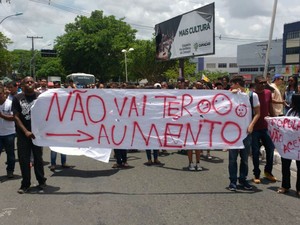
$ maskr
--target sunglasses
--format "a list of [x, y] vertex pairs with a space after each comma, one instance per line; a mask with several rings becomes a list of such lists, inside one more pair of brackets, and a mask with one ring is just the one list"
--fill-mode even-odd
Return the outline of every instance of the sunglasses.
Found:
[[257, 83], [261, 84], [267, 84], [267, 82], [265, 81], [261, 81]]

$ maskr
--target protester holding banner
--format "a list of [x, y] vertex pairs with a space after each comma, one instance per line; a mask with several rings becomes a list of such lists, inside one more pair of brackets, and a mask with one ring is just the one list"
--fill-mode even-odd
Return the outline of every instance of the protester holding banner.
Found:
[[[51, 150], [50, 152], [51, 164], [50, 169], [51, 171], [55, 171], [56, 167], [57, 152]], [[61, 154], [61, 167], [64, 168], [70, 168], [71, 166], [66, 163], [67, 159], [67, 156], [65, 154]], [[54, 88], [60, 88], [60, 82], [56, 81], [52, 83], [54, 83]]]
[[[187, 150], [187, 152], [189, 163], [188, 169], [191, 171], [196, 171], [194, 170], [201, 171], [204, 169], [200, 166], [200, 156], [202, 151], [200, 150]], [[196, 159], [196, 165], [193, 161], [193, 151], [195, 151]]]
[[128, 163], [127, 162], [127, 154], [128, 150], [124, 149], [114, 149], [114, 152], [117, 163], [116, 163], [111, 167], [114, 168], [121, 168], [125, 167], [123, 168], [129, 167]]
[[253, 181], [257, 184], [261, 183], [260, 178], [261, 169], [260, 171], [259, 166], [259, 156], [261, 144], [265, 147], [266, 153], [266, 164], [264, 170], [264, 174], [267, 179], [275, 183], [278, 180], [272, 175], [273, 163], [273, 159], [275, 146], [268, 132], [268, 125], [264, 118], [268, 116], [274, 116], [272, 105], [272, 92], [264, 87], [267, 85], [267, 80], [263, 76], [259, 76], [255, 78], [255, 92], [258, 95], [260, 103], [260, 117], [257, 122], [254, 126], [254, 129], [252, 135], [252, 154], [253, 162], [254, 170], [253, 168], [254, 176]]
[[13, 173], [15, 168], [15, 154], [14, 150], [15, 144], [15, 125], [12, 110], [12, 102], [11, 100], [6, 98], [5, 93], [4, 87], [0, 85], [0, 155], [4, 147], [7, 157], [7, 163], [6, 161], [7, 166], [6, 168], [7, 174], [7, 178], [12, 178], [14, 177]]
[[152, 161], [151, 151], [152, 150], [148, 149], [146, 151], [147, 160], [149, 160], [144, 164], [148, 166], [155, 165], [164, 165], [158, 160], [159, 150], [153, 150], [153, 155], [154, 161]]
[[34, 145], [32, 141], [35, 137], [31, 130], [31, 108], [38, 96], [40, 92], [35, 92], [34, 81], [32, 77], [25, 77], [22, 82], [23, 92], [17, 95], [13, 98], [12, 107], [16, 125], [18, 155], [22, 178], [21, 186], [17, 193], [23, 194], [27, 192], [31, 184], [30, 156], [32, 151], [34, 158], [34, 170], [36, 178], [39, 183], [38, 187], [42, 189], [46, 187], [46, 179], [44, 175], [44, 168], [42, 154], [42, 147]]
[[[284, 158], [282, 155], [281, 159], [282, 165], [281, 163], [282, 171], [282, 183], [281, 188], [278, 189], [278, 193], [287, 193], [289, 190], [291, 186], [290, 176], [291, 176], [290, 168], [292, 160], [290, 159]], [[291, 108], [286, 114], [286, 116], [300, 117], [300, 94], [294, 94], [293, 96], [292, 94], [291, 104]], [[299, 198], [300, 196], [300, 160], [296, 160], [297, 170], [296, 193]]]
[[[248, 173], [248, 158], [251, 146], [251, 134], [253, 131], [254, 126], [258, 120], [260, 116], [260, 105], [257, 93], [250, 92], [249, 94], [251, 109], [253, 113], [251, 121], [247, 129], [248, 136], [244, 140], [244, 149], [229, 149], [229, 163], [228, 167], [229, 173], [230, 184], [228, 188], [232, 191], [236, 191], [237, 187], [237, 180], [239, 180], [239, 184], [246, 190], [252, 190], [252, 186], [248, 183], [247, 179]], [[231, 90], [234, 92], [238, 92], [238, 94], [247, 94], [244, 87], [245, 83], [243, 76], [235, 76], [230, 80], [231, 86]], [[237, 176], [238, 171], [237, 162], [237, 158], [240, 154], [240, 165], [239, 172], [240, 170], [239, 179]], [[251, 116], [251, 114], [248, 115]]]
[[[194, 170], [201, 171], [204, 169], [200, 166], [200, 159], [201, 155], [203, 152], [202, 150], [187, 150], [187, 154], [189, 163], [188, 168], [191, 171], [196, 171]], [[198, 81], [196, 85], [196, 89], [206, 89], [206, 88], [201, 81]], [[196, 163], [193, 162], [193, 151], [194, 151], [195, 156], [196, 160], [195, 159]], [[208, 156], [209, 156], [211, 160], [212, 157], [210, 156], [209, 149], [207, 155]], [[203, 78], [203, 75], [202, 76]]]
[[[50, 153], [51, 163], [50, 170], [53, 171], [56, 169], [56, 164], [57, 152], [53, 151], [49, 151], [52, 153]], [[64, 168], [70, 168], [71, 166], [66, 163], [67, 157], [65, 154], [61, 154], [61, 167]]]

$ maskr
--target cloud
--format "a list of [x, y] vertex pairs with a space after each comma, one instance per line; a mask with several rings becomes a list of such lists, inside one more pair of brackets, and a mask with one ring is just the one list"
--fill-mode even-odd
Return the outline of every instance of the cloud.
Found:
[[[8, 15], [18, 12], [23, 12], [22, 16], [15, 17], [7, 19], [0, 27], [0, 30], [15, 43], [9, 46], [10, 50], [17, 48], [26, 49], [30, 50], [32, 46], [31, 41], [27, 36], [42, 36], [44, 39], [37, 39], [34, 44], [36, 49], [39, 49], [46, 45], [50, 42], [53, 43], [57, 36], [62, 35], [66, 24], [73, 22], [77, 15], [89, 16], [92, 11], [97, 10], [102, 10], [105, 16], [114, 15], [117, 19], [125, 17], [125, 21], [130, 24], [133, 28], [138, 30], [137, 35], [137, 39], [151, 39], [154, 32], [154, 25], [210, 3], [212, 1], [188, 0], [122, 0], [124, 1], [110, 0], [85, 1], [79, 0], [51, 0], [49, 5], [49, 0], [11, 0], [11, 4], [4, 3], [0, 4], [0, 20], [4, 15]], [[216, 56], [235, 56], [237, 45], [250, 43], [256, 40], [260, 41], [268, 39], [274, 0], [253, 0], [249, 1], [241, 0], [214, 0], [215, 4], [215, 32], [216, 36], [222, 35], [222, 39], [216, 38]], [[282, 38], [283, 24], [298, 21], [299, 17], [300, 6], [297, 0], [278, 1], [274, 32], [273, 38]], [[228, 37], [236, 38], [230, 40]]]
[[271, 1], [253, 0], [249, 1], [233, 0], [227, 0], [227, 5], [229, 13], [232, 18], [236, 18], [243, 19], [251, 17], [260, 16], [268, 16], [272, 13], [272, 9], [273, 5]]

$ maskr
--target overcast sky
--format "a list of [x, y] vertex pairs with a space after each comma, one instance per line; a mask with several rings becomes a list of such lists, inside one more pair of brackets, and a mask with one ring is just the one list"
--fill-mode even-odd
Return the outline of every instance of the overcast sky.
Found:
[[[137, 39], [151, 39], [154, 31], [154, 26], [159, 23], [208, 4], [214, 1], [190, 0], [10, 0], [10, 4], [3, 0], [0, 4], [0, 20], [7, 16], [21, 11], [24, 15], [7, 18], [0, 26], [0, 31], [6, 36], [10, 38], [14, 43], [9, 46], [9, 50], [18, 49], [24, 49], [31, 50], [31, 39], [26, 36], [39, 36], [43, 39], [34, 39], [35, 49], [50, 48], [56, 37], [64, 34], [64, 28], [67, 23], [74, 22], [76, 15], [83, 15], [89, 17], [90, 13], [95, 10], [102, 10], [106, 16], [113, 15], [118, 19], [125, 17], [125, 21], [138, 30]], [[274, 0], [215, 0], [215, 34], [221, 38], [216, 38], [216, 52], [215, 56], [225, 56], [232, 57], [236, 56], [237, 50], [237, 45], [260, 41], [267, 41], [269, 36], [270, 27]], [[299, 18], [300, 7], [299, 0], [278, 0], [277, 10], [274, 30], [273, 35], [273, 39], [282, 38], [283, 30], [283, 25], [287, 23], [296, 22]]]

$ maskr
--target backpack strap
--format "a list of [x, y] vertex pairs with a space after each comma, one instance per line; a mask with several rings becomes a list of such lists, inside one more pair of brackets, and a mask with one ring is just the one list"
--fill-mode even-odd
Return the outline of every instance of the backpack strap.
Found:
[[253, 91], [249, 91], [249, 98], [251, 107], [252, 119], [254, 115], [253, 108]]

